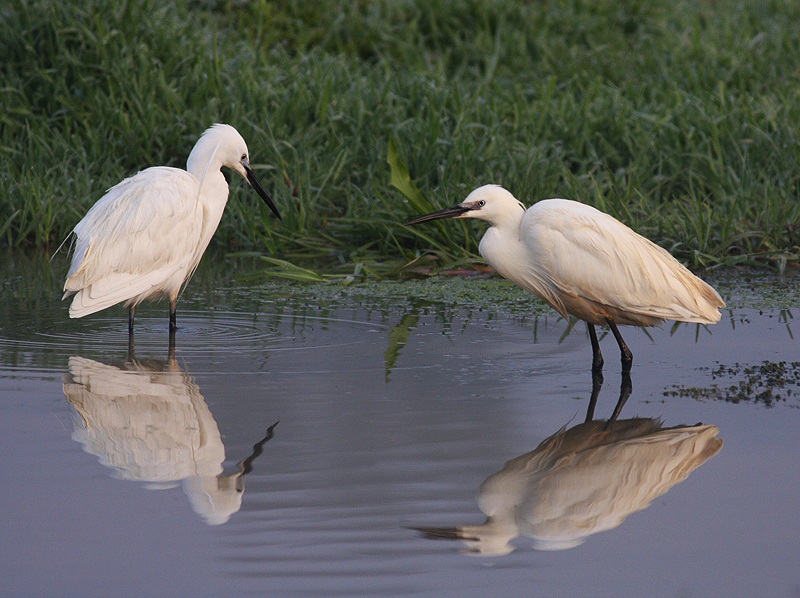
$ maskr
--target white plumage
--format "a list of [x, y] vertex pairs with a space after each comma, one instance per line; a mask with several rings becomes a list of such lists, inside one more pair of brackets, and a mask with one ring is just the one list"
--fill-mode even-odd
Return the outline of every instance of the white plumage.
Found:
[[75, 242], [72, 262], [64, 285], [65, 297], [75, 294], [69, 311], [70, 317], [79, 318], [122, 302], [130, 307], [129, 327], [132, 331], [134, 307], [143, 300], [167, 297], [170, 302], [170, 328], [174, 331], [177, 298], [197, 267], [218, 225], [227, 202], [229, 189], [220, 167], [227, 166], [240, 174], [252, 185], [274, 213], [280, 216], [272, 200], [257, 180], [249, 164], [249, 152], [240, 134], [230, 125], [218, 124], [206, 130], [194, 147], [187, 161], [187, 170], [168, 167], [152, 167], [124, 180], [109, 190], [74, 228]]
[[571, 314], [587, 322], [594, 352], [593, 369], [598, 370], [602, 367], [602, 358], [593, 325], [609, 325], [619, 344], [623, 357], [623, 371], [629, 371], [633, 359], [617, 328], [617, 324], [648, 326], [667, 320], [715, 324], [722, 317], [718, 309], [726, 305], [713, 288], [693, 274], [666, 251], [607, 214], [587, 205], [564, 199], [544, 199], [528, 209], [511, 194], [500, 186], [486, 185], [475, 190], [460, 204], [412, 220], [409, 225], [442, 218], [479, 218], [491, 225], [481, 240], [479, 250], [484, 259], [502, 276], [543, 299], [565, 317]]

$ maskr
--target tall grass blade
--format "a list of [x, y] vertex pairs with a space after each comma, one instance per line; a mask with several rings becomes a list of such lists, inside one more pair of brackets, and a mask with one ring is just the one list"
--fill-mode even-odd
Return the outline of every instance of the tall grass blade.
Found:
[[426, 199], [412, 180], [407, 166], [400, 156], [397, 147], [394, 137], [390, 136], [388, 144], [387, 161], [390, 167], [391, 173], [391, 185], [405, 196], [413, 210], [421, 214], [433, 211], [433, 205]]
[[298, 266], [287, 261], [267, 256], [261, 256], [261, 259], [269, 264], [277, 267], [277, 270], [262, 270], [263, 275], [270, 276], [306, 282], [324, 282], [326, 278], [312, 270]]

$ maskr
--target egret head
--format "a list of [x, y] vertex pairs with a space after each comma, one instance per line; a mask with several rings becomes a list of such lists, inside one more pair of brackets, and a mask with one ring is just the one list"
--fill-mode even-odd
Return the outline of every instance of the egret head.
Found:
[[190, 154], [187, 163], [187, 170], [197, 175], [198, 171], [196, 167], [202, 166], [201, 173], [215, 161], [221, 166], [226, 166], [237, 172], [246, 179], [276, 216], [282, 219], [272, 199], [257, 179], [250, 165], [248, 148], [244, 140], [235, 128], [226, 124], [215, 124], [205, 131]]
[[526, 207], [509, 192], [499, 185], [484, 185], [471, 192], [464, 201], [457, 205], [434, 212], [411, 220], [406, 224], [411, 225], [438, 219], [451, 218], [477, 218], [488, 222], [493, 225], [497, 225], [510, 218], [517, 222], [523, 215]]

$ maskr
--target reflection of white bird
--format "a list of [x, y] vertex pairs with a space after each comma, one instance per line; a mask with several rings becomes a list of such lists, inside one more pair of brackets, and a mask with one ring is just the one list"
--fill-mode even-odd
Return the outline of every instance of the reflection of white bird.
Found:
[[98, 457], [101, 463], [113, 469], [117, 478], [147, 483], [151, 489], [169, 488], [181, 483], [194, 510], [212, 525], [224, 523], [241, 507], [244, 475], [249, 472], [251, 462], [261, 451], [261, 447], [272, 435], [272, 427], [265, 439], [255, 446], [255, 454], [241, 462], [239, 472], [222, 476], [225, 450], [217, 424], [193, 379], [181, 370], [173, 358], [163, 363], [131, 362], [123, 369], [79, 357], [70, 357], [69, 362], [70, 378], [64, 385], [65, 394], [80, 415], [82, 421], [77, 423], [72, 438], [81, 443], [85, 451]]
[[520, 535], [532, 537], [537, 550], [559, 550], [579, 546], [590, 535], [617, 527], [631, 514], [644, 509], [719, 451], [723, 444], [717, 426], [703, 425], [662, 429], [659, 420], [641, 418], [611, 422], [591, 421], [557, 433], [543, 441], [535, 450], [508, 461], [501, 471], [489, 477], [480, 487], [478, 501], [487, 518], [485, 524], [450, 528], [416, 528], [429, 538], [464, 540], [469, 554], [502, 555], [515, 550], [509, 542]]
[[479, 250], [484, 259], [502, 276], [543, 299], [565, 317], [571, 314], [587, 322], [593, 350], [593, 369], [601, 370], [603, 362], [594, 325], [608, 325], [618, 342], [622, 355], [623, 372], [631, 371], [632, 355], [617, 328], [618, 324], [641, 326], [657, 325], [664, 319], [701, 323], [716, 323], [722, 317], [718, 309], [725, 306], [719, 294], [710, 286], [694, 275], [665, 250], [639, 235], [614, 218], [587, 205], [563, 199], [542, 200], [528, 209], [511, 194], [500, 186], [486, 185], [475, 190], [460, 204], [411, 220], [408, 225], [444, 218], [477, 218], [488, 222], [491, 226], [481, 240]]
[[279, 212], [268, 194], [259, 183], [250, 165], [248, 149], [240, 134], [230, 125], [218, 124], [206, 130], [189, 155], [186, 170], [168, 167], [148, 168], [114, 186], [89, 211], [73, 230], [76, 237], [73, 259], [64, 285], [65, 297], [76, 294], [69, 309], [70, 318], [79, 318], [124, 301], [129, 308], [129, 330], [132, 331], [135, 306], [143, 300], [167, 297], [170, 303], [170, 330], [176, 330], [176, 306], [180, 291], [196, 269], [218, 225], [227, 202], [229, 189], [220, 167], [227, 166], [242, 175], [254, 188], [279, 219]]

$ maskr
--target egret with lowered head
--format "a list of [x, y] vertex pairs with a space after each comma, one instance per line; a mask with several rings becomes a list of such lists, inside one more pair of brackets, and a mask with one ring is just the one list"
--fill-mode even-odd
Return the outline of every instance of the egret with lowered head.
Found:
[[196, 269], [219, 223], [228, 200], [229, 188], [220, 167], [227, 166], [244, 177], [279, 219], [280, 215], [270, 196], [260, 184], [251, 167], [247, 145], [236, 129], [226, 124], [215, 124], [204, 132], [189, 155], [186, 170], [169, 167], [150, 167], [112, 187], [88, 212], [73, 230], [75, 241], [72, 261], [64, 286], [64, 298], [75, 295], [68, 312], [71, 318], [79, 318], [122, 302], [129, 307], [129, 334], [133, 332], [135, 306], [145, 299], [169, 298], [171, 336], [177, 328], [176, 310], [179, 294]]
[[592, 369], [599, 373], [604, 363], [594, 326], [608, 324], [621, 350], [623, 374], [630, 372], [633, 356], [618, 330], [618, 325], [651, 326], [669, 320], [709, 324], [718, 322], [725, 304], [716, 290], [693, 274], [669, 253], [609, 215], [583, 203], [562, 199], [541, 200], [528, 209], [509, 192], [496, 184], [476, 188], [461, 204], [410, 220], [409, 225], [445, 218], [476, 218], [488, 222], [490, 227], [480, 241], [479, 251], [488, 264], [505, 278], [546, 301], [564, 317], [571, 315], [586, 321], [593, 351]]

